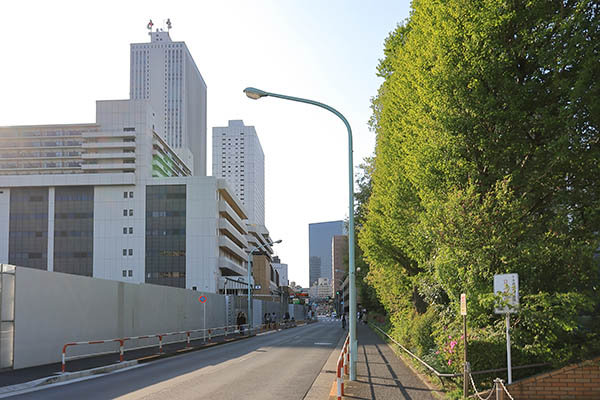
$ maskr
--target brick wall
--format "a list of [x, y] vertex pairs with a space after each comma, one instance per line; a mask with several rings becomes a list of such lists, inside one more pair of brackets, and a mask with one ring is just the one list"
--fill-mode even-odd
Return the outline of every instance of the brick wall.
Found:
[[596, 400], [600, 399], [600, 356], [591, 360], [585, 361], [581, 363], [572, 365], [547, 373], [537, 375], [527, 378], [506, 386], [509, 392], [515, 400], [550, 400], [561, 399]]

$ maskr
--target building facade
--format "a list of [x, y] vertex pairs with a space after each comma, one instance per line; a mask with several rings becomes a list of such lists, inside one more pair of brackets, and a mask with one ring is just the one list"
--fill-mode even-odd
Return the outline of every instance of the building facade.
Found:
[[207, 86], [184, 42], [173, 42], [168, 32], [158, 31], [150, 32], [151, 39], [150, 43], [135, 43], [130, 45], [130, 98], [134, 100], [148, 100], [156, 115], [156, 131], [177, 153], [193, 171], [194, 176], [206, 176], [207, 128]]
[[344, 221], [334, 221], [309, 224], [309, 285], [311, 286], [321, 278], [325, 278], [332, 279], [332, 238], [337, 235], [341, 235], [345, 234], [345, 230]]
[[330, 279], [326, 278], [318, 278], [316, 282], [312, 284], [310, 288], [309, 293], [311, 299], [324, 299], [331, 296], [331, 287], [332, 287]]
[[288, 275], [288, 264], [281, 263], [281, 261], [278, 256], [274, 256], [273, 259], [272, 265], [274, 269], [278, 272], [280, 281], [280, 286], [289, 286]]
[[132, 100], [98, 101], [96, 123], [88, 124], [0, 127], [0, 262], [40, 269], [135, 283], [151, 283], [213, 292], [217, 292], [224, 276], [237, 276], [244, 283], [247, 275], [246, 262], [249, 233], [245, 221], [247, 216], [243, 206], [225, 180], [213, 177], [193, 177], [189, 167], [156, 131], [156, 117], [149, 102]]
[[332, 251], [332, 295], [339, 291], [343, 283], [343, 281], [346, 275], [347, 265], [348, 249], [348, 235], [334, 235], [331, 243]]
[[265, 160], [262, 148], [254, 126], [245, 126], [242, 120], [230, 120], [227, 127], [213, 127], [213, 167], [212, 171], [214, 176], [227, 180], [244, 205], [248, 213], [248, 219], [250, 224], [265, 225]]

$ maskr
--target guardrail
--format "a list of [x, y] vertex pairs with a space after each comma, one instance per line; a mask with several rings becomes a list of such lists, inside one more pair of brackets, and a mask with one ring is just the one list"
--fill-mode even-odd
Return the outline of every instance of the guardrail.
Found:
[[[162, 354], [163, 348], [163, 338], [168, 336], [183, 335], [187, 335], [185, 340], [169, 342], [170, 343], [177, 343], [186, 342], [186, 347], [190, 347], [190, 342], [192, 334], [197, 333], [202, 333], [204, 342], [211, 342], [213, 337], [226, 336], [230, 333], [239, 333], [243, 336], [248, 325], [240, 325], [240, 329], [233, 326], [228, 326], [205, 329], [199, 329], [182, 331], [140, 336], [129, 337], [99, 340], [75, 342], [70, 342], [65, 344], [62, 349], [61, 362], [61, 371], [66, 373], [66, 354], [67, 348], [79, 345], [89, 345], [115, 342], [119, 342], [119, 362], [123, 362], [124, 352], [125, 352], [124, 345], [126, 341], [129, 341], [145, 339], [158, 338], [158, 352]], [[156, 345], [137, 347], [136, 349], [151, 347], [155, 347]]]
[[344, 384], [343, 380], [342, 369], [344, 375], [348, 375], [349, 361], [349, 335], [347, 335], [339, 357], [338, 357], [336, 370], [337, 390], [337, 400], [342, 400], [342, 396], [344, 395]]
[[[198, 333], [202, 333], [203, 342], [211, 342], [214, 337], [222, 336], [226, 337], [230, 334], [240, 333], [241, 335], [253, 333], [248, 330], [248, 323], [240, 326], [226, 326], [207, 329], [199, 329], [182, 331], [140, 336], [88, 341], [74, 342], [70, 342], [65, 344], [62, 349], [61, 362], [61, 371], [66, 373], [66, 363], [67, 359], [66, 354], [67, 348], [79, 345], [87, 345], [108, 343], [115, 342], [119, 342], [119, 362], [123, 362], [124, 352], [125, 352], [124, 345], [126, 341], [140, 340], [145, 339], [158, 338], [158, 352], [163, 353], [163, 338], [169, 336], [182, 335], [186, 336], [185, 340], [175, 341], [170, 342], [168, 344], [186, 342], [186, 347], [190, 347], [190, 342], [192, 334]], [[280, 328], [285, 329], [297, 326], [295, 321], [285, 321], [282, 323], [278, 323], [274, 329]], [[259, 327], [254, 327], [252, 331], [266, 331], [270, 329], [266, 324]], [[137, 349], [153, 347], [157, 345], [151, 345], [134, 348]], [[199, 339], [199, 336], [193, 340]]]

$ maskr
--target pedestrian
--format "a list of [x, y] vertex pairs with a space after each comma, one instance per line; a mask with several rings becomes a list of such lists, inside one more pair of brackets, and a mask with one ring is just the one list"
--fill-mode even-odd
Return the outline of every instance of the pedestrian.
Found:
[[273, 311], [272, 316], [271, 320], [272, 318], [273, 328], [276, 329], [277, 329], [277, 320], [276, 313], [274, 312]]
[[265, 313], [263, 317], [263, 324], [266, 330], [267, 329], [269, 328], [269, 314], [267, 313]]
[[236, 319], [236, 324], [238, 328], [238, 332], [239, 331], [241, 335], [242, 333], [242, 323], [241, 312], [242, 311], [238, 312]]
[[364, 325], [365, 324], [366, 326], [367, 322], [367, 313], [365, 308], [362, 313], [361, 319]]
[[290, 316], [289, 312], [285, 312], [284, 316], [283, 317], [284, 324], [284, 328], [288, 328], [288, 324], [289, 322]]
[[345, 331], [346, 327], [346, 319], [345, 314], [346, 313], [342, 314], [341, 320], [342, 324], [342, 327]]
[[244, 335], [244, 331], [246, 323], [246, 316], [244, 312], [241, 312], [240, 321], [240, 328], [241, 326], [240, 333], [242, 335]]

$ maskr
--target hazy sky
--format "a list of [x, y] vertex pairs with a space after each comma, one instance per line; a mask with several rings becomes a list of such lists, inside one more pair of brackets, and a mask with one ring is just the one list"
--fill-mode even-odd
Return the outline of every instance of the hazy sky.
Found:
[[266, 222], [272, 238], [284, 240], [274, 248], [283, 262], [289, 264], [289, 278], [304, 286], [308, 285], [308, 223], [345, 219], [348, 215], [347, 136], [343, 123], [331, 113], [313, 106], [270, 98], [252, 101], [241, 92], [247, 86], [324, 102], [346, 115], [354, 131], [354, 165], [373, 153], [375, 138], [367, 124], [371, 114], [370, 101], [382, 81], [375, 76], [378, 61], [383, 55], [383, 42], [388, 35], [409, 13], [409, 1], [308, 0], [198, 1], [22, 1], [0, 1], [2, 36], [0, 40], [0, 125], [60, 124], [95, 121], [95, 100], [129, 98], [129, 44], [149, 41], [146, 25], [150, 17], [159, 28], [168, 17], [172, 20], [171, 38], [175, 41], [185, 41], [208, 87], [208, 171], [212, 170], [212, 126], [226, 126], [229, 119], [243, 119], [245, 124], [255, 126], [265, 154], [266, 184]]

